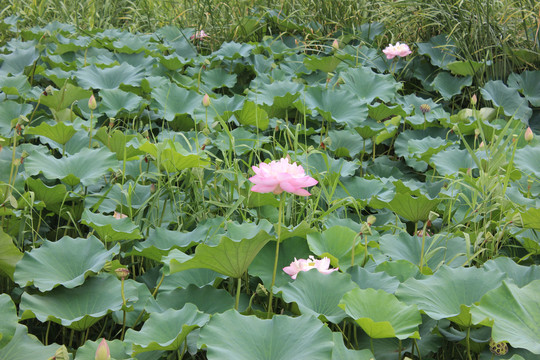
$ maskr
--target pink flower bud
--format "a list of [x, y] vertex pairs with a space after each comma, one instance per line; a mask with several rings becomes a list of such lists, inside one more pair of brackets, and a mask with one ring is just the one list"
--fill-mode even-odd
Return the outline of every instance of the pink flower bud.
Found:
[[525, 134], [524, 136], [526, 141], [529, 142], [533, 140], [534, 136], [534, 135], [531, 128], [529, 127], [528, 127], [525, 132]]
[[210, 98], [208, 94], [205, 94], [202, 100], [202, 102], [203, 106], [207, 107], [210, 106], [211, 102]]
[[336, 50], [339, 50], [339, 43], [337, 39], [335, 39], [332, 44], [332, 48]]
[[95, 360], [110, 360], [111, 358], [110, 354], [110, 350], [106, 340], [103, 337], [96, 351], [95, 356]]
[[97, 108], [97, 103], [95, 98], [93, 94], [92, 94], [88, 101], [88, 105], [89, 109], [94, 110]]

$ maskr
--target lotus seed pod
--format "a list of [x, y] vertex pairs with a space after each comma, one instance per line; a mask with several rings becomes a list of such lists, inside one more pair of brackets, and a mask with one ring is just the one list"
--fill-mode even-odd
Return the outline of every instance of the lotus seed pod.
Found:
[[534, 135], [531, 128], [529, 126], [525, 132], [525, 136], [524, 136], [526, 141], [529, 142], [533, 140], [534, 136]]
[[420, 106], [420, 110], [421, 110], [423, 114], [425, 114], [431, 111], [431, 107], [427, 104], [421, 104]]
[[489, 346], [491, 352], [495, 355], [499, 356], [507, 354], [508, 350], [508, 344], [505, 342], [501, 342], [495, 343], [493, 339], [490, 339]]
[[373, 215], [369, 215], [367, 219], [367, 223], [370, 225], [373, 225], [376, 221], [376, 217]]
[[264, 285], [260, 283], [257, 285], [256, 292], [258, 296], [268, 296], [268, 291], [264, 286]]
[[474, 132], [475, 134], [475, 138], [479, 136], [480, 134], [480, 129], [476, 128]]
[[53, 91], [53, 87], [50, 85], [46, 87], [45, 92], [44, 90], [45, 95], [52, 95]]
[[93, 94], [92, 94], [88, 101], [88, 108], [92, 110], [95, 110], [97, 107], [97, 103], [95, 98]]
[[117, 268], [116, 270], [115, 268], [115, 273], [119, 279], [123, 279], [122, 280], [129, 276], [130, 273], [128, 269], [126, 268]]
[[523, 221], [520, 213], [515, 213], [512, 218], [512, 222], [515, 226], [519, 227], [523, 227]]
[[436, 220], [439, 216], [439, 214], [435, 212], [431, 211], [430, 210], [428, 217], [429, 221], [432, 222]]

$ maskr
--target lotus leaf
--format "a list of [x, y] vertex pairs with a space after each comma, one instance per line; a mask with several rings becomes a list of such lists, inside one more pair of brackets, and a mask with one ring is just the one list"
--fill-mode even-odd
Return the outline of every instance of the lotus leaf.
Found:
[[0, 354], [2, 348], [12, 339], [16, 332], [18, 325], [18, 321], [17, 310], [13, 302], [8, 294], [0, 294]]
[[16, 331], [12, 339], [7, 345], [0, 349], [0, 360], [27, 360], [30, 358], [44, 360], [48, 359], [54, 355], [56, 351], [60, 346], [56, 344], [45, 346], [33, 334], [28, 334], [28, 330], [26, 326], [17, 323]]
[[102, 242], [92, 235], [87, 239], [66, 236], [55, 242], [45, 241], [40, 247], [24, 253], [23, 257], [17, 264], [14, 275], [14, 281], [22, 287], [33, 285], [43, 292], [48, 291], [59, 285], [69, 288], [73, 288], [84, 283], [86, 277], [93, 273], [97, 273], [102, 269], [106, 262], [111, 260], [114, 255], [119, 253], [120, 248], [118, 244], [107, 251]]
[[13, 280], [13, 275], [16, 265], [23, 255], [13, 242], [11, 237], [7, 234], [0, 230], [0, 273], [6, 275]]
[[333, 344], [331, 331], [314, 317], [304, 315], [294, 318], [288, 316], [276, 315], [270, 320], [262, 320], [252, 316], [243, 316], [232, 309], [222, 314], [214, 315], [209, 322], [201, 331], [198, 345], [207, 347], [207, 356], [209, 360], [249, 360], [253, 359], [286, 360], [292, 359], [305, 360], [324, 360], [331, 359]]
[[128, 218], [118, 219], [112, 216], [108, 216], [91, 212], [87, 209], [85, 209], [82, 215], [81, 220], [82, 223], [92, 227], [98, 234], [101, 239], [106, 242], [139, 239], [142, 237], [138, 227]]
[[195, 329], [201, 327], [207, 323], [210, 317], [209, 315], [200, 312], [194, 304], [187, 304], [180, 310], [169, 309], [161, 313], [152, 313], [149, 318], [144, 324], [140, 331], [135, 331], [132, 329], [128, 329], [125, 337], [126, 341], [133, 343], [133, 354], [136, 355], [143, 352], [158, 350], [178, 350], [183, 344], [188, 334]]
[[355, 288], [344, 295], [339, 304], [339, 305], [371, 338], [385, 338], [396, 337], [401, 340], [409, 338], [420, 338], [418, 327], [422, 322], [420, 313], [415, 305], [408, 306], [400, 301], [393, 295], [381, 290]]

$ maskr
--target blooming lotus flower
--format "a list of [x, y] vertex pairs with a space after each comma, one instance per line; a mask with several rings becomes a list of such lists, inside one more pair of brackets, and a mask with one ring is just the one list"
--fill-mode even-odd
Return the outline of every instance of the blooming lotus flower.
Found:
[[402, 44], [399, 42], [397, 42], [396, 45], [388, 45], [382, 52], [386, 55], [387, 59], [392, 59], [396, 56], [400, 57], [404, 57], [412, 53], [408, 45], [406, 44]]
[[256, 175], [248, 178], [254, 185], [250, 190], [259, 193], [267, 193], [271, 192], [275, 194], [280, 194], [284, 191], [301, 196], [307, 196], [311, 195], [308, 191], [302, 188], [315, 185], [319, 182], [306, 174], [303, 168], [295, 163], [290, 163], [288, 158], [283, 158], [279, 160], [275, 160], [269, 163], [262, 163], [258, 166], [253, 166], [252, 168]]
[[110, 360], [111, 358], [110, 354], [110, 350], [106, 340], [103, 337], [96, 351], [95, 356], [95, 360]]
[[315, 258], [311, 256], [307, 259], [296, 259], [288, 266], [283, 268], [284, 272], [291, 276], [292, 279], [296, 279], [298, 273], [302, 271], [308, 271], [312, 269], [317, 269], [320, 273], [327, 274], [338, 270], [338, 268], [333, 269], [329, 269], [330, 263], [330, 259], [326, 257], [320, 260]]
[[196, 31], [190, 38], [191, 40], [195, 39], [197, 40], [201, 40], [209, 36], [204, 30], [199, 30], [201, 31]]

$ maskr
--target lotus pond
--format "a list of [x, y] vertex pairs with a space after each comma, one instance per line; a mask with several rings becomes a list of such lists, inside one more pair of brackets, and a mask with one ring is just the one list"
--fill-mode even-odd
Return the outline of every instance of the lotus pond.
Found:
[[443, 35], [410, 46], [411, 52], [388, 58], [374, 40], [385, 30], [380, 24], [362, 25], [354, 36], [342, 36], [334, 42], [307, 43], [293, 36], [267, 36], [260, 42], [227, 42], [211, 50], [197, 29], [162, 28], [151, 34], [138, 34], [112, 29], [81, 34], [71, 25], [57, 23], [20, 31], [15, 18], [5, 18], [0, 27], [14, 35], [0, 50], [0, 214], [2, 225], [0, 233], [0, 360], [37, 359], [272, 359], [540, 359], [540, 203], [540, 71], [525, 71], [478, 84], [477, 80], [495, 61], [463, 61], [452, 39]]

